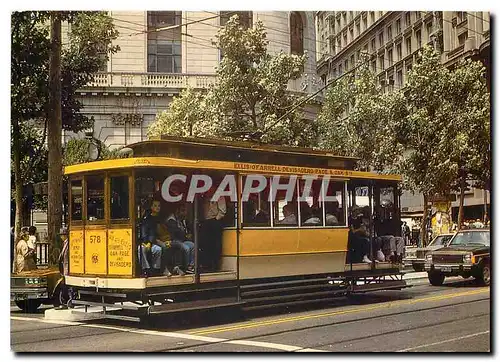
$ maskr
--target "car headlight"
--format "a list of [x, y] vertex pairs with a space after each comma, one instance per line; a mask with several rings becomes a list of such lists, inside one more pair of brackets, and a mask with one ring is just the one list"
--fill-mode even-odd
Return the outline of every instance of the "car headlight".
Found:
[[43, 280], [40, 278], [26, 278], [25, 280], [25, 284], [41, 284]]
[[425, 256], [426, 262], [432, 262], [432, 255], [433, 254], [429, 253]]
[[463, 257], [464, 264], [465, 263], [471, 263], [472, 259], [472, 257], [471, 253], [467, 253], [469, 254], [465, 254]]

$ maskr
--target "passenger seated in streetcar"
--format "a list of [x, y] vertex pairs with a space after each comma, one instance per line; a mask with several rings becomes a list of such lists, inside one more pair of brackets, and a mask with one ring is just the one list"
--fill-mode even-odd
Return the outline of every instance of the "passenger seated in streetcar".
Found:
[[[384, 257], [386, 261], [397, 263], [401, 263], [404, 252], [404, 237], [396, 236], [401, 228], [401, 222], [398, 223], [398, 221], [390, 215], [386, 218], [382, 218], [385, 216], [383, 207], [379, 207], [376, 219], [375, 220], [375, 231], [377, 236], [374, 241], [375, 250], [377, 250], [377, 259]], [[382, 250], [379, 254], [378, 250]]]
[[338, 205], [340, 204], [336, 201], [334, 202], [325, 202], [325, 224], [328, 226], [338, 225], [339, 223], [338, 219], [339, 217], [339, 210]]
[[315, 225], [319, 225], [322, 223], [320, 218], [316, 216], [313, 215], [313, 211], [311, 207], [306, 203], [302, 203], [300, 204], [301, 210], [301, 217], [303, 221], [302, 225], [310, 225], [308, 226]]
[[269, 205], [267, 202], [263, 202], [260, 207], [260, 208], [257, 212], [257, 213], [253, 219], [253, 223], [262, 224], [269, 224], [270, 219], [269, 210]]
[[181, 248], [184, 257], [183, 262], [182, 269], [176, 266], [173, 270], [182, 276], [185, 272], [190, 273], [194, 273], [194, 262], [195, 264], [194, 256], [195, 250], [194, 243], [188, 239], [189, 234], [186, 219], [187, 212], [185, 204], [181, 203], [175, 209], [167, 218], [167, 228], [170, 235], [171, 242], [171, 246]]
[[[162, 247], [158, 244], [157, 231], [157, 227], [160, 222], [160, 209], [161, 205], [159, 200], [153, 200], [150, 209], [146, 214], [141, 223], [141, 237], [140, 244], [138, 247], [139, 259], [141, 266], [142, 274], [146, 276], [161, 275]], [[149, 261], [148, 255], [151, 255], [151, 264]]]
[[353, 218], [351, 221], [351, 227], [349, 231], [348, 242], [348, 263], [357, 263], [361, 262], [366, 263], [371, 263], [371, 260], [367, 257], [370, 252], [370, 248], [369, 235], [360, 218]]
[[297, 225], [297, 218], [295, 214], [294, 206], [290, 203], [289, 203], [283, 206], [283, 213], [284, 217], [283, 219], [278, 221], [277, 224], [282, 225]]

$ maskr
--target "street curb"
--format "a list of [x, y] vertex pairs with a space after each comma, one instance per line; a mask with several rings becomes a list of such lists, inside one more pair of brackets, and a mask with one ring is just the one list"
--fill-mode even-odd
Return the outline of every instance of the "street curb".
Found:
[[405, 273], [403, 276], [403, 280], [407, 280], [422, 279], [427, 279], [427, 272], [412, 272], [408, 273]]
[[[103, 319], [104, 317], [101, 307], [88, 307], [86, 313], [84, 307], [76, 307], [72, 309], [54, 309], [54, 308], [46, 310], [44, 315], [44, 319], [50, 320], [69, 321], [81, 321]], [[106, 310], [109, 311], [114, 310], [118, 310], [121, 308], [113, 308], [107, 307]]]

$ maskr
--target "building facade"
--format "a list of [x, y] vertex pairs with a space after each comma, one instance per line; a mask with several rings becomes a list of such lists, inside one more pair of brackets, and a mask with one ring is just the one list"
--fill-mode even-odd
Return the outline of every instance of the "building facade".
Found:
[[[376, 11], [322, 11], [316, 13], [317, 49], [317, 60], [318, 74], [324, 82], [331, 82], [354, 67], [364, 54], [370, 55], [370, 68], [377, 76], [385, 91], [403, 88], [409, 71], [414, 63], [419, 50], [426, 44], [432, 44], [440, 54], [442, 63], [451, 67], [459, 60], [465, 57], [483, 61], [486, 67], [488, 88], [490, 85], [491, 70], [490, 63], [490, 14], [486, 12], [440, 11], [412, 11], [398, 12]], [[485, 195], [483, 190], [472, 189], [465, 194], [465, 218], [481, 217], [485, 196], [489, 205], [489, 195]], [[402, 211], [405, 216], [421, 217], [423, 209], [423, 196], [406, 193], [401, 198]], [[455, 221], [458, 211], [458, 199], [450, 204]]]
[[[158, 11], [111, 11], [110, 14], [120, 35], [113, 45], [119, 45], [121, 50], [111, 56], [106, 66], [96, 75], [93, 83], [79, 90], [79, 100], [84, 104], [83, 113], [95, 118], [94, 128], [86, 133], [102, 141], [110, 148], [115, 148], [146, 139], [148, 126], [153, 122], [157, 114], [167, 109], [174, 96], [188, 86], [197, 89], [204, 89], [215, 82], [215, 70], [221, 58], [220, 50], [212, 43], [218, 31], [234, 13], [238, 13], [241, 23], [249, 27], [260, 20], [266, 29], [269, 42], [268, 51], [271, 55], [283, 52], [301, 54], [306, 52], [309, 56], [304, 69], [304, 77], [289, 82], [289, 91], [301, 94], [312, 94], [323, 85], [316, 73], [316, 60], [314, 55], [316, 51], [314, 12], [234, 12]], [[319, 109], [320, 101], [313, 101], [305, 107], [305, 117], [314, 119]], [[67, 134], [66, 137], [82, 137], [82, 135]]]

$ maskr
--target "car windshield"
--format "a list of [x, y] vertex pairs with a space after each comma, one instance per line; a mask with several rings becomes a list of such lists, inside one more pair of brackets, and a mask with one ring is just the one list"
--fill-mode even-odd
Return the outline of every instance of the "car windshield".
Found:
[[439, 235], [441, 236], [437, 236], [434, 240], [429, 246], [445, 246], [451, 238], [451, 235]]
[[455, 237], [451, 240], [450, 246], [455, 245], [481, 245], [490, 246], [490, 231], [465, 231], [457, 233]]

